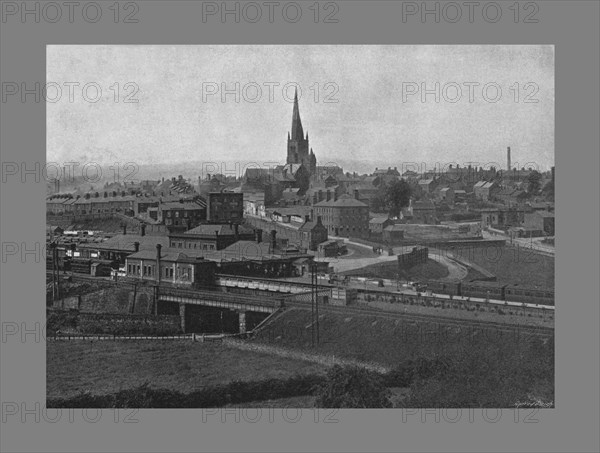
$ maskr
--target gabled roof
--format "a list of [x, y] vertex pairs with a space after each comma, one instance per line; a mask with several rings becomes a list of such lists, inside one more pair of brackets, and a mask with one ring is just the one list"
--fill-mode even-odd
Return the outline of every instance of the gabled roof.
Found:
[[182, 203], [176, 202], [169, 202], [160, 204], [159, 207], [162, 210], [182, 210], [191, 211], [204, 209], [206, 206], [205, 202], [200, 201], [201, 204], [194, 202], [186, 202]]
[[86, 243], [78, 245], [78, 248], [85, 249], [110, 250], [116, 251], [133, 252], [135, 251], [135, 242], [139, 242], [139, 250], [155, 250], [157, 244], [161, 244], [164, 249], [169, 246], [169, 238], [166, 236], [151, 236], [147, 235], [143, 236], [134, 234], [119, 234], [101, 243], [85, 244]]
[[319, 207], [367, 207], [368, 205], [354, 198], [347, 194], [344, 194], [335, 201], [333, 199], [328, 201], [324, 200], [314, 205], [314, 206]]
[[392, 220], [387, 217], [377, 217], [372, 219], [368, 222], [371, 224], [382, 224], [386, 222], [387, 221]]
[[[192, 235], [215, 236], [217, 231], [220, 236], [231, 236], [235, 235], [235, 228], [233, 225], [225, 224], [203, 224], [182, 233], [185, 235]], [[238, 234], [249, 234], [254, 231], [243, 225], [238, 225]]]

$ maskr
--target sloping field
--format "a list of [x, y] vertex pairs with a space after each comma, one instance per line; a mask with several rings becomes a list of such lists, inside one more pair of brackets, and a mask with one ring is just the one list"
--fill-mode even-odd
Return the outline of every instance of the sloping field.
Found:
[[555, 281], [554, 271], [555, 267], [555, 258], [539, 254], [525, 248], [508, 245], [501, 246], [493, 245], [487, 246], [474, 244], [467, 246], [448, 249], [452, 254], [462, 257], [477, 264], [497, 276], [497, 281], [501, 283], [516, 284], [544, 289], [554, 289]]
[[160, 343], [155, 341], [130, 341], [111, 342], [107, 341], [47, 342], [47, 397], [67, 397], [75, 395], [82, 391], [89, 391], [94, 394], [105, 394], [139, 386], [146, 382], [152, 387], [189, 392], [209, 386], [228, 383], [235, 380], [250, 381], [268, 378], [286, 378], [296, 374], [325, 373], [326, 367], [315, 363], [231, 348], [222, 344], [194, 343], [183, 340]]
[[464, 348], [482, 336], [488, 339], [497, 340], [501, 335], [508, 336], [506, 332], [502, 333], [492, 328], [483, 332], [474, 333], [472, 328], [442, 325], [435, 322], [417, 322], [410, 320], [392, 319], [384, 315], [330, 313], [319, 314], [319, 336], [320, 344], [313, 349], [312, 344], [311, 311], [301, 309], [290, 309], [269, 323], [252, 341], [302, 350], [313, 350], [320, 353], [393, 367], [400, 362], [420, 356], [427, 356]]

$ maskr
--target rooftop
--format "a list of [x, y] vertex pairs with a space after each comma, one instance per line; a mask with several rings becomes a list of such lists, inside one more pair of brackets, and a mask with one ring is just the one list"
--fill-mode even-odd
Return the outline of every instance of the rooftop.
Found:
[[367, 207], [368, 205], [358, 200], [347, 194], [340, 196], [337, 200], [321, 201], [313, 206], [320, 207]]

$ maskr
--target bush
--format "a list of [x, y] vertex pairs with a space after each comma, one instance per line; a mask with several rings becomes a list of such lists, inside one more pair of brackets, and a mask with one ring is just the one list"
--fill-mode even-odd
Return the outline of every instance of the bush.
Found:
[[317, 375], [297, 375], [287, 379], [268, 379], [257, 381], [234, 381], [229, 384], [209, 387], [187, 393], [161, 388], [151, 388], [147, 382], [135, 388], [123, 390], [113, 394], [99, 395], [93, 395], [87, 391], [70, 398], [48, 398], [46, 407], [53, 408], [203, 408], [220, 407], [230, 404], [306, 395], [312, 394], [319, 384], [323, 383], [324, 377]]
[[316, 389], [316, 406], [326, 408], [385, 408], [392, 407], [389, 397], [389, 392], [385, 386], [384, 378], [379, 374], [357, 367], [349, 367], [345, 368], [336, 365], [331, 369], [327, 375], [326, 381]]

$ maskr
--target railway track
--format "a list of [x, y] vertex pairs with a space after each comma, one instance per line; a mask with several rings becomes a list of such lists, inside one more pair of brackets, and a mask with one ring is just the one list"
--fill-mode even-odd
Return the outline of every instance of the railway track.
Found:
[[[407, 320], [415, 322], [434, 323], [457, 326], [462, 328], [466, 327], [476, 329], [492, 329], [496, 331], [508, 332], [512, 334], [521, 331], [536, 335], [548, 337], [554, 335], [554, 327], [529, 325], [525, 324], [510, 324], [492, 321], [475, 320], [435, 315], [425, 315], [405, 312], [387, 311], [375, 308], [342, 306], [320, 305], [318, 311], [347, 315], [351, 314], [365, 316], [374, 316], [389, 319], [396, 319]], [[308, 310], [310, 309], [310, 302], [286, 302], [287, 306]]]
[[[374, 316], [389, 319], [399, 319], [416, 322], [433, 323], [452, 325], [463, 328], [467, 327], [475, 329], [491, 329], [504, 332], [513, 333], [517, 331], [521, 331], [536, 335], [547, 337], [554, 335], [554, 327], [539, 326], [524, 324], [510, 324], [494, 321], [476, 320], [436, 315], [428, 315], [404, 312], [391, 311], [370, 307], [336, 306], [332, 305], [319, 305], [319, 311], [347, 315], [352, 314], [366, 316]], [[116, 283], [109, 278], [93, 277], [83, 274], [68, 274], [60, 274], [64, 276], [72, 277], [73, 281], [88, 282], [95, 282], [102, 281], [108, 283]], [[285, 306], [292, 307], [308, 310], [310, 309], [310, 302], [293, 301], [285, 300]], [[46, 273], [51, 274], [51, 270]]]

